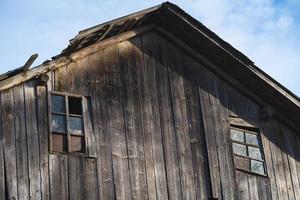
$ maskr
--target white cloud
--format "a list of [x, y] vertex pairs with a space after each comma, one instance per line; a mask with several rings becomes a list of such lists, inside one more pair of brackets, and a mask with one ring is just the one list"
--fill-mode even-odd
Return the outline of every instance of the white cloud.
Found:
[[[185, 4], [182, 8], [187, 7], [191, 14], [228, 42], [248, 56], [262, 69], [296, 94], [300, 95], [300, 55], [300, 19], [298, 22], [300, 0], [293, 0], [282, 2], [279, 4], [271, 0], [254, 0], [250, 1], [246, 0], [212, 0], [208, 1], [202, 0], [191, 0], [189, 5]], [[298, 5], [298, 9], [294, 8]]]

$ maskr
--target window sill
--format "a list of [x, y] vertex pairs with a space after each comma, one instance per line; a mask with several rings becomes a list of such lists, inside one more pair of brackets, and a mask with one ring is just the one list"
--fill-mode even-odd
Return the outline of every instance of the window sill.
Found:
[[248, 170], [236, 168], [236, 170], [242, 172], [252, 175], [261, 177], [265, 178], [269, 178], [267, 174], [261, 174], [253, 172]]

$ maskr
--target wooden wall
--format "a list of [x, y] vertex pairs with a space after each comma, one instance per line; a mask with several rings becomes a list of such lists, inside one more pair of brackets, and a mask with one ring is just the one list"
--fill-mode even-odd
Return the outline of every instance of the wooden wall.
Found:
[[[0, 199], [123, 199], [207, 199], [212, 197], [222, 199], [300, 199], [300, 152], [297, 147], [300, 143], [300, 135], [275, 119], [257, 123], [262, 133], [262, 139], [268, 173], [268, 177], [256, 176], [235, 170], [229, 138], [230, 117], [250, 122], [258, 120], [259, 106], [237, 91], [228, 83], [215, 75], [194, 59], [159, 35], [151, 32], [106, 48], [64, 67], [49, 73], [50, 80], [47, 86], [36, 86], [36, 81], [32, 80], [1, 93], [0, 170]], [[89, 96], [94, 138], [87, 144], [95, 147], [96, 156], [84, 157], [49, 154], [48, 147], [48, 115], [47, 90], [54, 90]]]

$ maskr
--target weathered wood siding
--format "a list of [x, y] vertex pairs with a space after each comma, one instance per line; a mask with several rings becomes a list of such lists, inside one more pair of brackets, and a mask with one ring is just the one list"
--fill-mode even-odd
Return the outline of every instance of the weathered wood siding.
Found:
[[[89, 199], [185, 199], [185, 200], [214, 198], [225, 199], [300, 199], [300, 134], [275, 119], [260, 122], [258, 112], [260, 107], [197, 61], [156, 33], [150, 32], [104, 49], [49, 73], [50, 80], [47, 86], [37, 86], [35, 79], [1, 92], [0, 167], [0, 199]], [[88, 156], [84, 157], [49, 154], [48, 103], [47, 92], [53, 90], [88, 96], [88, 120], [92, 135], [87, 136]], [[259, 121], [255, 125], [261, 130], [263, 146], [267, 167], [268, 177], [256, 176], [235, 170], [229, 137], [230, 117], [248, 122]]]

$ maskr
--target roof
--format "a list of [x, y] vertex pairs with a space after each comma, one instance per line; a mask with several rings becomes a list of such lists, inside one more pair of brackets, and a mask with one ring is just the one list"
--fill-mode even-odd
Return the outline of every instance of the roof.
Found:
[[[160, 27], [173, 36], [180, 39], [189, 48], [213, 62], [224, 72], [231, 75], [248, 89], [252, 91], [277, 110], [288, 119], [296, 124], [300, 121], [300, 100], [298, 96], [294, 94], [256, 66], [249, 58], [222, 39], [198, 21], [174, 4], [166, 2], [157, 6], [135, 13], [86, 29], [79, 32], [77, 36], [70, 40], [69, 46], [62, 51], [59, 55], [53, 57], [51, 61], [41, 65], [26, 72], [26, 79], [22, 70], [22, 81], [29, 79], [39, 73], [51, 70], [59, 62], [65, 62], [68, 57], [75, 54], [80, 50], [96, 44], [104, 43], [109, 39], [122, 34], [148, 25], [155, 24], [153, 27]], [[8, 79], [10, 80], [0, 81], [0, 91], [12, 85], [11, 82], [19, 76], [14, 73]]]

